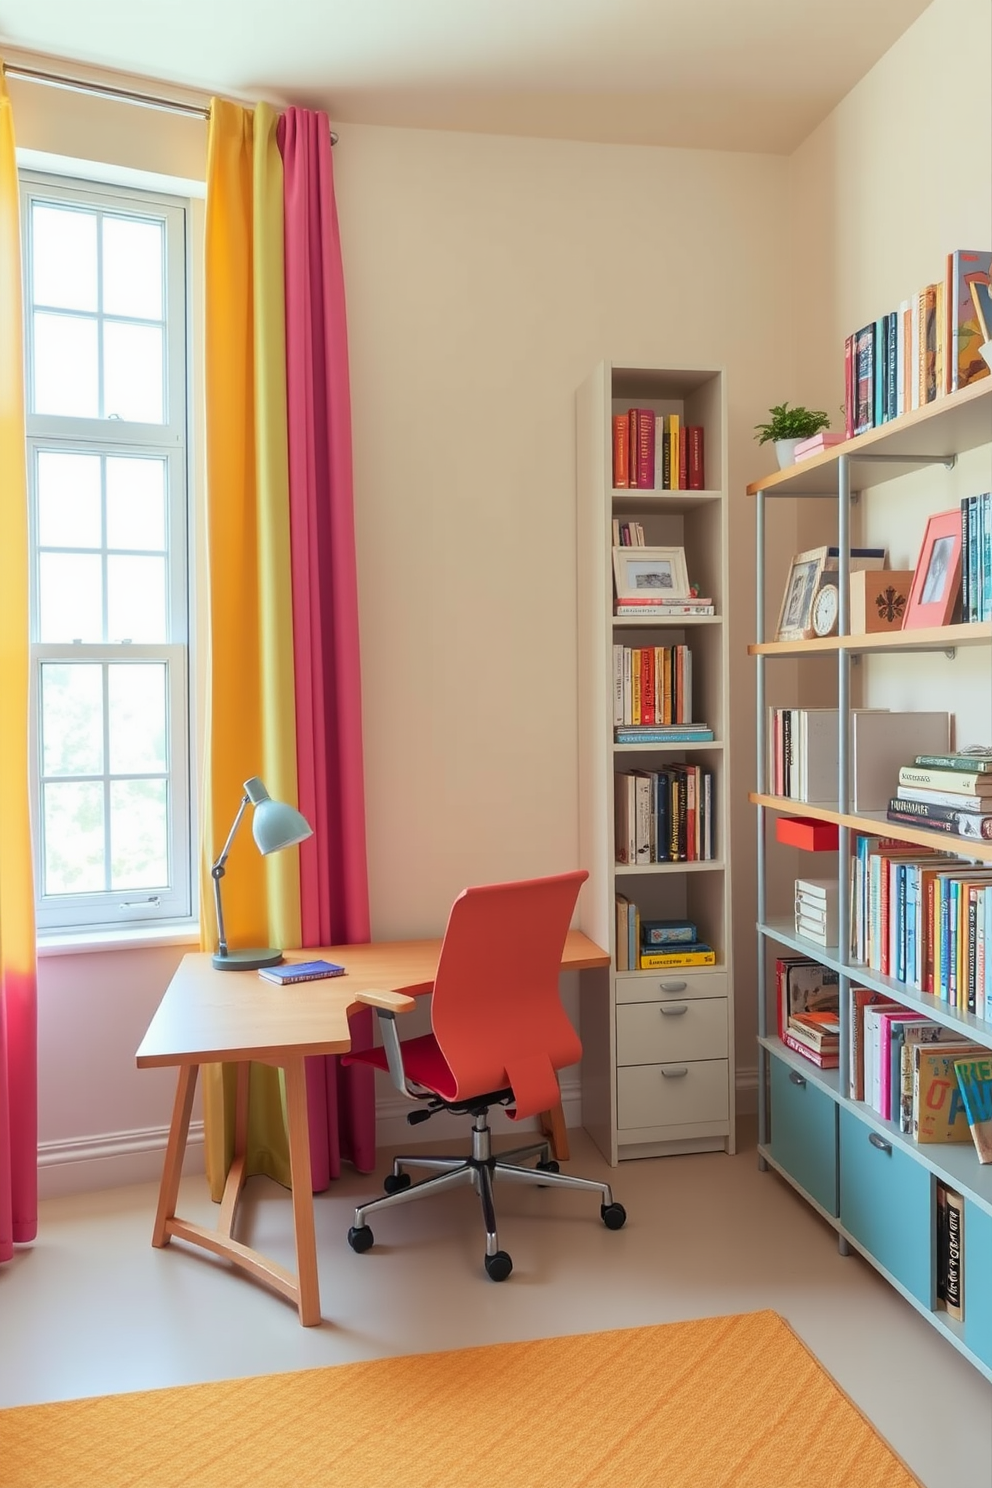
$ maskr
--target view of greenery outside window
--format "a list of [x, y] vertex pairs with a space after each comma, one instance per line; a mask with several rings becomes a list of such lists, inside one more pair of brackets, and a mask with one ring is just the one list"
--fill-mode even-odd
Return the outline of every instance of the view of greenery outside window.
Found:
[[191, 915], [191, 864], [188, 678], [186, 211], [174, 198], [24, 174], [22, 183], [28, 481], [30, 526], [35, 851], [38, 931], [131, 927]]

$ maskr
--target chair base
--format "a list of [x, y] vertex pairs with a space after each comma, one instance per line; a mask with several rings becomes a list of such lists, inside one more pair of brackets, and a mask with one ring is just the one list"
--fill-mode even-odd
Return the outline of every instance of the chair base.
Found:
[[[610, 1184], [560, 1173], [550, 1157], [550, 1145], [545, 1139], [494, 1157], [487, 1109], [476, 1112], [472, 1130], [472, 1153], [469, 1157], [404, 1155], [393, 1160], [392, 1181], [386, 1180], [387, 1194], [356, 1207], [354, 1227], [349, 1232], [349, 1242], [356, 1251], [369, 1250], [374, 1240], [366, 1221], [367, 1215], [470, 1183], [479, 1195], [486, 1233], [486, 1270], [494, 1280], [503, 1280], [513, 1267], [509, 1257], [499, 1246], [493, 1189], [497, 1179], [541, 1186], [597, 1191], [601, 1199], [601, 1217], [610, 1229], [620, 1229], [626, 1218], [624, 1209], [614, 1201]], [[435, 1174], [416, 1183], [410, 1183], [407, 1168], [419, 1168]], [[537, 1157], [537, 1167], [522, 1166], [527, 1160]], [[396, 1181], [406, 1178], [407, 1184], [393, 1187]]]

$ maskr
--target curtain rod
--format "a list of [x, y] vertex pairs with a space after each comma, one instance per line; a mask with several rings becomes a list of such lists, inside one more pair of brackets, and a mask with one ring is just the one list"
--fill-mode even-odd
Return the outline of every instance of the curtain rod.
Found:
[[[209, 106], [186, 103], [153, 95], [17, 65], [4, 64], [3, 69], [5, 76], [75, 92], [93, 95], [159, 111], [208, 119], [210, 112]], [[338, 140], [337, 134], [332, 130], [329, 135], [333, 146]]]

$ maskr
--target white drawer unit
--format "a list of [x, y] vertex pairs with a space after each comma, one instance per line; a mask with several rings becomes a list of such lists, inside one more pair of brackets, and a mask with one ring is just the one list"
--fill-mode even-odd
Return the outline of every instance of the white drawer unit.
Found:
[[651, 1002], [670, 999], [681, 1000], [699, 998], [726, 998], [728, 994], [728, 975], [723, 970], [707, 971], [683, 970], [668, 972], [617, 974], [615, 981], [617, 1004]]
[[[724, 1059], [634, 1066], [620, 1069], [617, 1074], [618, 1125], [619, 1129], [676, 1128], [725, 1121], [728, 1116], [728, 1061]], [[677, 1138], [677, 1130], [670, 1134]]]
[[626, 1004], [617, 1007], [617, 1063], [620, 1067], [673, 1061], [726, 1059], [728, 1054], [727, 1002], [724, 998], [696, 999], [672, 999], [666, 1002]]

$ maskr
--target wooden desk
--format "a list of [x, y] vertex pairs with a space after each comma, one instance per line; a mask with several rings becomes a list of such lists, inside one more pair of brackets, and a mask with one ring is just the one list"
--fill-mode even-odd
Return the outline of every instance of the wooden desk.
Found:
[[[350, 1047], [348, 1014], [379, 994], [400, 1012], [415, 1004], [396, 995], [427, 991], [435, 976], [441, 939], [320, 948], [290, 953], [289, 960], [324, 958], [346, 965], [347, 976], [278, 987], [255, 972], [216, 971], [207, 952], [184, 956], [136, 1054], [138, 1067], [179, 1066], [179, 1076], [152, 1239], [153, 1246], [164, 1247], [174, 1236], [217, 1254], [295, 1303], [303, 1326], [317, 1325], [320, 1316], [304, 1060], [308, 1055], [346, 1053]], [[232, 1238], [237, 1205], [245, 1181], [249, 1061], [273, 1064], [284, 1068], [297, 1266], [296, 1274]], [[223, 1194], [216, 1230], [180, 1218], [175, 1213], [198, 1067], [218, 1060], [238, 1063], [234, 1156]], [[568, 932], [561, 970], [579, 970], [608, 965], [608, 955], [578, 931]]]

